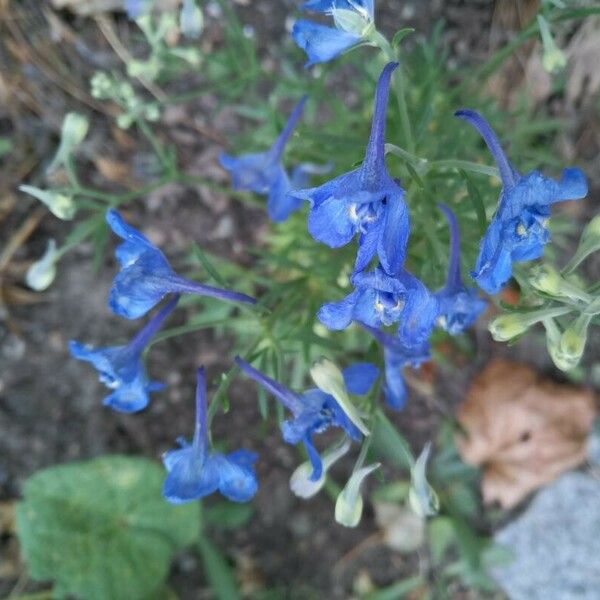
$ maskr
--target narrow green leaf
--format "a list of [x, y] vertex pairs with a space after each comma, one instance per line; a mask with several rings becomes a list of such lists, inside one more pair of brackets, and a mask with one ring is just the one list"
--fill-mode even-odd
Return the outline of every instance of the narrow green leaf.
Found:
[[200, 536], [198, 543], [198, 547], [201, 559], [203, 564], [205, 575], [216, 597], [220, 600], [237, 600], [241, 598], [236, 581], [230, 567], [225, 558], [211, 540], [204, 536]]
[[409, 35], [415, 32], [415, 28], [404, 28], [397, 31], [394, 35], [392, 41], [392, 46], [394, 49], [398, 48], [403, 39]]
[[208, 274], [212, 277], [214, 281], [222, 287], [227, 287], [228, 285], [225, 281], [220, 275], [216, 269], [209, 260], [205, 253], [202, 250], [196, 242], [192, 246], [192, 250], [194, 255], [202, 265]]
[[468, 196], [476, 213], [480, 232], [483, 236], [488, 226], [485, 207], [478, 189], [469, 175], [464, 170], [459, 169], [461, 176], [466, 182], [468, 192]]

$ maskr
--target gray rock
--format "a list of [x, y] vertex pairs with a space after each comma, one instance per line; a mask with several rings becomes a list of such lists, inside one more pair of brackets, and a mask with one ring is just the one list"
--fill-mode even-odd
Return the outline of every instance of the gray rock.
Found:
[[582, 473], [574, 472], [565, 475], [539, 493], [522, 515], [496, 534], [495, 542], [510, 549], [515, 559], [508, 564], [496, 569], [493, 574], [498, 583], [502, 586], [511, 600], [600, 600], [600, 482], [593, 477]]

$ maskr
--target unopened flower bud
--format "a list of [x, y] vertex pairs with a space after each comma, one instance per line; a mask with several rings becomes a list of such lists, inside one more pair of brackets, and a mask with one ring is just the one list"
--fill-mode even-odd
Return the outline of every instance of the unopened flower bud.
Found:
[[573, 369], [580, 361], [584, 352], [587, 339], [587, 330], [592, 316], [582, 314], [564, 331], [560, 339], [559, 346], [559, 352], [564, 361]]
[[439, 500], [437, 494], [428, 482], [426, 474], [427, 463], [431, 450], [431, 443], [428, 443], [420, 454], [411, 470], [411, 485], [409, 493], [409, 502], [412, 509], [415, 513], [423, 518], [437, 514], [439, 507]]
[[534, 269], [529, 280], [530, 284], [536, 289], [544, 293], [552, 296], [569, 298], [575, 300], [581, 300], [587, 302], [591, 300], [589, 294], [570, 281], [566, 280], [554, 267], [548, 264], [542, 264]]
[[570, 312], [570, 309], [565, 307], [558, 307], [523, 313], [512, 313], [499, 316], [490, 323], [488, 328], [492, 336], [495, 341], [506, 342], [520, 335], [536, 323], [545, 319], [562, 315]]
[[312, 463], [309, 461], [303, 463], [295, 470], [290, 479], [290, 488], [296, 496], [307, 499], [317, 494], [325, 484], [327, 472], [339, 459], [347, 453], [351, 445], [350, 439], [346, 437], [341, 444], [335, 446], [324, 453], [322, 458], [323, 468], [321, 477], [315, 481], [311, 479], [314, 469]]
[[577, 250], [563, 270], [564, 274], [568, 274], [575, 270], [590, 254], [600, 250], [600, 215], [597, 215], [587, 224], [582, 233]]
[[538, 14], [537, 20], [539, 25], [543, 48], [542, 64], [545, 70], [549, 73], [556, 73], [563, 69], [567, 63], [566, 55], [557, 45], [550, 31], [548, 23], [544, 17]]
[[185, 37], [193, 39], [197, 39], [200, 35], [202, 31], [204, 22], [202, 10], [200, 9], [195, 0], [183, 0], [183, 4], [180, 13], [180, 30]]
[[42, 190], [36, 187], [27, 185], [23, 185], [19, 187], [20, 191], [27, 193], [39, 200], [58, 218], [64, 220], [72, 220], [75, 215], [76, 207], [72, 196], [53, 191]]
[[48, 173], [52, 172], [62, 165], [64, 165], [69, 157], [82, 142], [87, 134], [89, 126], [89, 121], [85, 116], [75, 112], [68, 112], [65, 117], [62, 124], [60, 145], [54, 158], [47, 168]]
[[369, 435], [369, 430], [356, 407], [348, 395], [341, 370], [330, 360], [323, 358], [315, 363], [310, 370], [311, 375], [317, 387], [334, 398], [347, 416], [358, 429], [365, 435]]
[[48, 288], [56, 277], [56, 263], [59, 257], [57, 252], [55, 240], [49, 239], [46, 251], [40, 259], [31, 265], [26, 274], [26, 282], [29, 287], [36, 291], [42, 291]]
[[360, 521], [362, 515], [363, 505], [363, 500], [360, 491], [360, 487], [365, 478], [380, 466], [380, 462], [371, 465], [359, 468], [352, 475], [343, 489], [337, 497], [335, 508], [335, 521], [346, 527], [356, 527]]

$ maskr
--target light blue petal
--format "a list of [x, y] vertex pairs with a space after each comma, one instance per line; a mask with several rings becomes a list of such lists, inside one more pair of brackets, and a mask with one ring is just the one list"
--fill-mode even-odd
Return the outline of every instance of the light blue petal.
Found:
[[343, 370], [344, 381], [347, 389], [351, 394], [362, 395], [367, 394], [377, 378], [379, 374], [379, 369], [374, 365], [370, 363], [356, 363]]
[[567, 168], [563, 170], [561, 178], [558, 183], [556, 201], [571, 200], [583, 199], [588, 193], [588, 184], [586, 176], [580, 169], [574, 168]]
[[387, 203], [385, 213], [385, 219], [382, 234], [379, 239], [378, 248], [378, 253], [383, 269], [389, 274], [394, 275], [400, 271], [405, 259], [410, 226], [408, 212], [404, 199], [404, 194], [399, 186], [393, 195], [391, 192], [387, 197]]
[[309, 60], [304, 66], [307, 68], [317, 63], [326, 62], [336, 57], [343, 52], [359, 43], [362, 40], [360, 36], [329, 27], [304, 20], [299, 20], [294, 23], [292, 32], [292, 36], [297, 45], [306, 52]]
[[356, 290], [339, 302], [327, 303], [321, 306], [316, 316], [324, 326], [331, 330], [342, 330], [349, 326], [353, 319], [355, 305], [361, 293]]
[[269, 216], [272, 221], [278, 223], [287, 220], [290, 214], [302, 206], [303, 201], [290, 195], [291, 185], [288, 176], [283, 167], [279, 167], [275, 180], [271, 182], [271, 186], [269, 191], [267, 207]]
[[397, 361], [390, 350], [384, 349], [384, 355], [386, 359], [385, 366], [385, 387], [384, 389], [386, 401], [391, 408], [395, 410], [400, 410], [405, 406], [407, 398], [407, 391], [402, 372], [402, 363]]
[[230, 500], [236, 502], [246, 502], [252, 499], [256, 493], [258, 488], [258, 483], [255, 474], [252, 469], [231, 458], [231, 454], [227, 457], [220, 454], [215, 454], [208, 458], [208, 463], [212, 462], [219, 475], [219, 483], [218, 488], [221, 494]]
[[349, 205], [346, 198], [338, 198], [331, 196], [317, 206], [313, 207], [309, 215], [308, 222], [308, 229], [310, 234], [314, 239], [323, 243], [332, 248], [342, 247], [350, 242], [356, 233], [356, 224], [351, 220], [349, 212]]
[[197, 500], [214, 492], [219, 488], [220, 476], [215, 463], [209, 460], [203, 462], [197, 458], [193, 446], [174, 451], [169, 454], [169, 458], [163, 462], [170, 467], [163, 486], [163, 495], [169, 503], [180, 504]]
[[251, 191], [262, 194], [267, 194], [273, 182], [275, 173], [278, 165], [274, 163], [269, 152], [246, 154], [239, 157], [234, 157], [223, 153], [219, 157], [219, 161], [222, 167], [230, 173], [232, 180], [232, 185], [234, 189], [239, 190]]

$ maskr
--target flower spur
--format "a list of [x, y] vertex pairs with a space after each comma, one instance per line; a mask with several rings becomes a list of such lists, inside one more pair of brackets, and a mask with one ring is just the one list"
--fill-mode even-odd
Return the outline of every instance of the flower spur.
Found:
[[275, 222], [281, 222], [286, 220], [290, 214], [300, 208], [302, 201], [289, 195], [289, 191], [307, 186], [309, 175], [326, 173], [330, 169], [329, 165], [322, 167], [310, 164], [300, 164], [293, 169], [290, 177], [283, 165], [282, 158], [286, 145], [302, 113], [307, 96], [304, 96], [293, 110], [284, 128], [270, 149], [261, 153], [248, 154], [236, 157], [223, 153], [219, 156], [220, 165], [231, 174], [233, 189], [249, 191], [268, 196], [267, 208], [270, 219]]
[[479, 297], [476, 289], [466, 288], [462, 280], [460, 264], [460, 233], [456, 216], [450, 208], [444, 204], [438, 204], [439, 208], [444, 214], [448, 222], [450, 233], [450, 253], [447, 278], [445, 286], [434, 294], [439, 301], [439, 313], [437, 319], [437, 325], [452, 335], [460, 333], [473, 324], [488, 305], [483, 299]]
[[164, 387], [163, 383], [148, 380], [142, 359], [142, 354], [151, 339], [174, 309], [179, 299], [177, 294], [165, 305], [127, 345], [93, 349], [74, 341], [69, 341], [69, 348], [73, 357], [77, 359], [90, 362], [99, 371], [99, 380], [114, 391], [104, 399], [103, 404], [117, 411], [128, 413], [137, 412], [145, 408], [149, 402], [149, 393], [160, 390]]
[[[317, 388], [307, 390], [301, 394], [294, 392], [257, 370], [238, 356], [234, 360], [243, 372], [276, 397], [292, 414], [293, 418], [282, 422], [282, 434], [285, 441], [293, 445], [303, 442], [313, 469], [310, 479], [315, 482], [321, 478], [323, 471], [322, 459], [313, 442], [312, 436], [317, 433], [321, 433], [333, 426], [341, 428], [352, 440], [359, 440], [365, 431], [360, 422], [353, 420], [349, 414], [332, 395]], [[361, 363], [343, 370], [344, 382], [349, 392], [362, 395], [367, 393], [378, 375], [378, 369], [371, 364]]]
[[537, 259], [543, 255], [544, 247], [549, 240], [547, 225], [552, 204], [560, 201], [582, 199], [587, 193], [587, 182], [584, 173], [576, 168], [565, 168], [558, 182], [548, 178], [536, 170], [522, 176], [508, 160], [496, 135], [486, 120], [476, 111], [463, 109], [456, 112], [456, 116], [472, 125], [479, 133], [488, 147], [498, 167], [502, 184], [498, 208], [483, 238], [475, 268], [471, 274], [481, 289], [491, 294], [497, 294], [512, 276], [512, 263]]
[[248, 502], [256, 493], [258, 485], [253, 466], [257, 458], [255, 454], [243, 449], [227, 454], [209, 451], [208, 444], [206, 385], [204, 370], [202, 366], [197, 372], [196, 409], [195, 427], [193, 440], [190, 445], [183, 439], [178, 439], [179, 448], [166, 452], [163, 456], [163, 463], [168, 473], [163, 486], [163, 495], [171, 503], [180, 504], [196, 500], [218, 491], [227, 498], [235, 502]]
[[308, 222], [309, 233], [317, 240], [333, 248], [347, 245], [358, 233], [359, 237], [359, 247], [354, 272], [365, 270], [376, 253], [385, 272], [392, 276], [397, 273], [404, 261], [409, 232], [409, 219], [403, 190], [397, 182], [389, 176], [385, 164], [385, 125], [390, 79], [398, 63], [389, 63], [384, 67], [377, 84], [371, 133], [362, 165], [354, 170], [339, 176], [318, 187], [290, 192], [293, 196], [309, 201], [311, 205]]
[[115, 276], [109, 295], [109, 307], [115, 314], [130, 319], [136, 319], [144, 315], [159, 302], [166, 294], [173, 293], [181, 294], [188, 293], [218, 298], [229, 301], [254, 304], [257, 300], [247, 295], [198, 283], [180, 276], [174, 272], [163, 253], [137, 230], [126, 223], [116, 210], [112, 209], [107, 212], [106, 220], [115, 234], [125, 240], [117, 249], [115, 254], [121, 268], [119, 273]]

